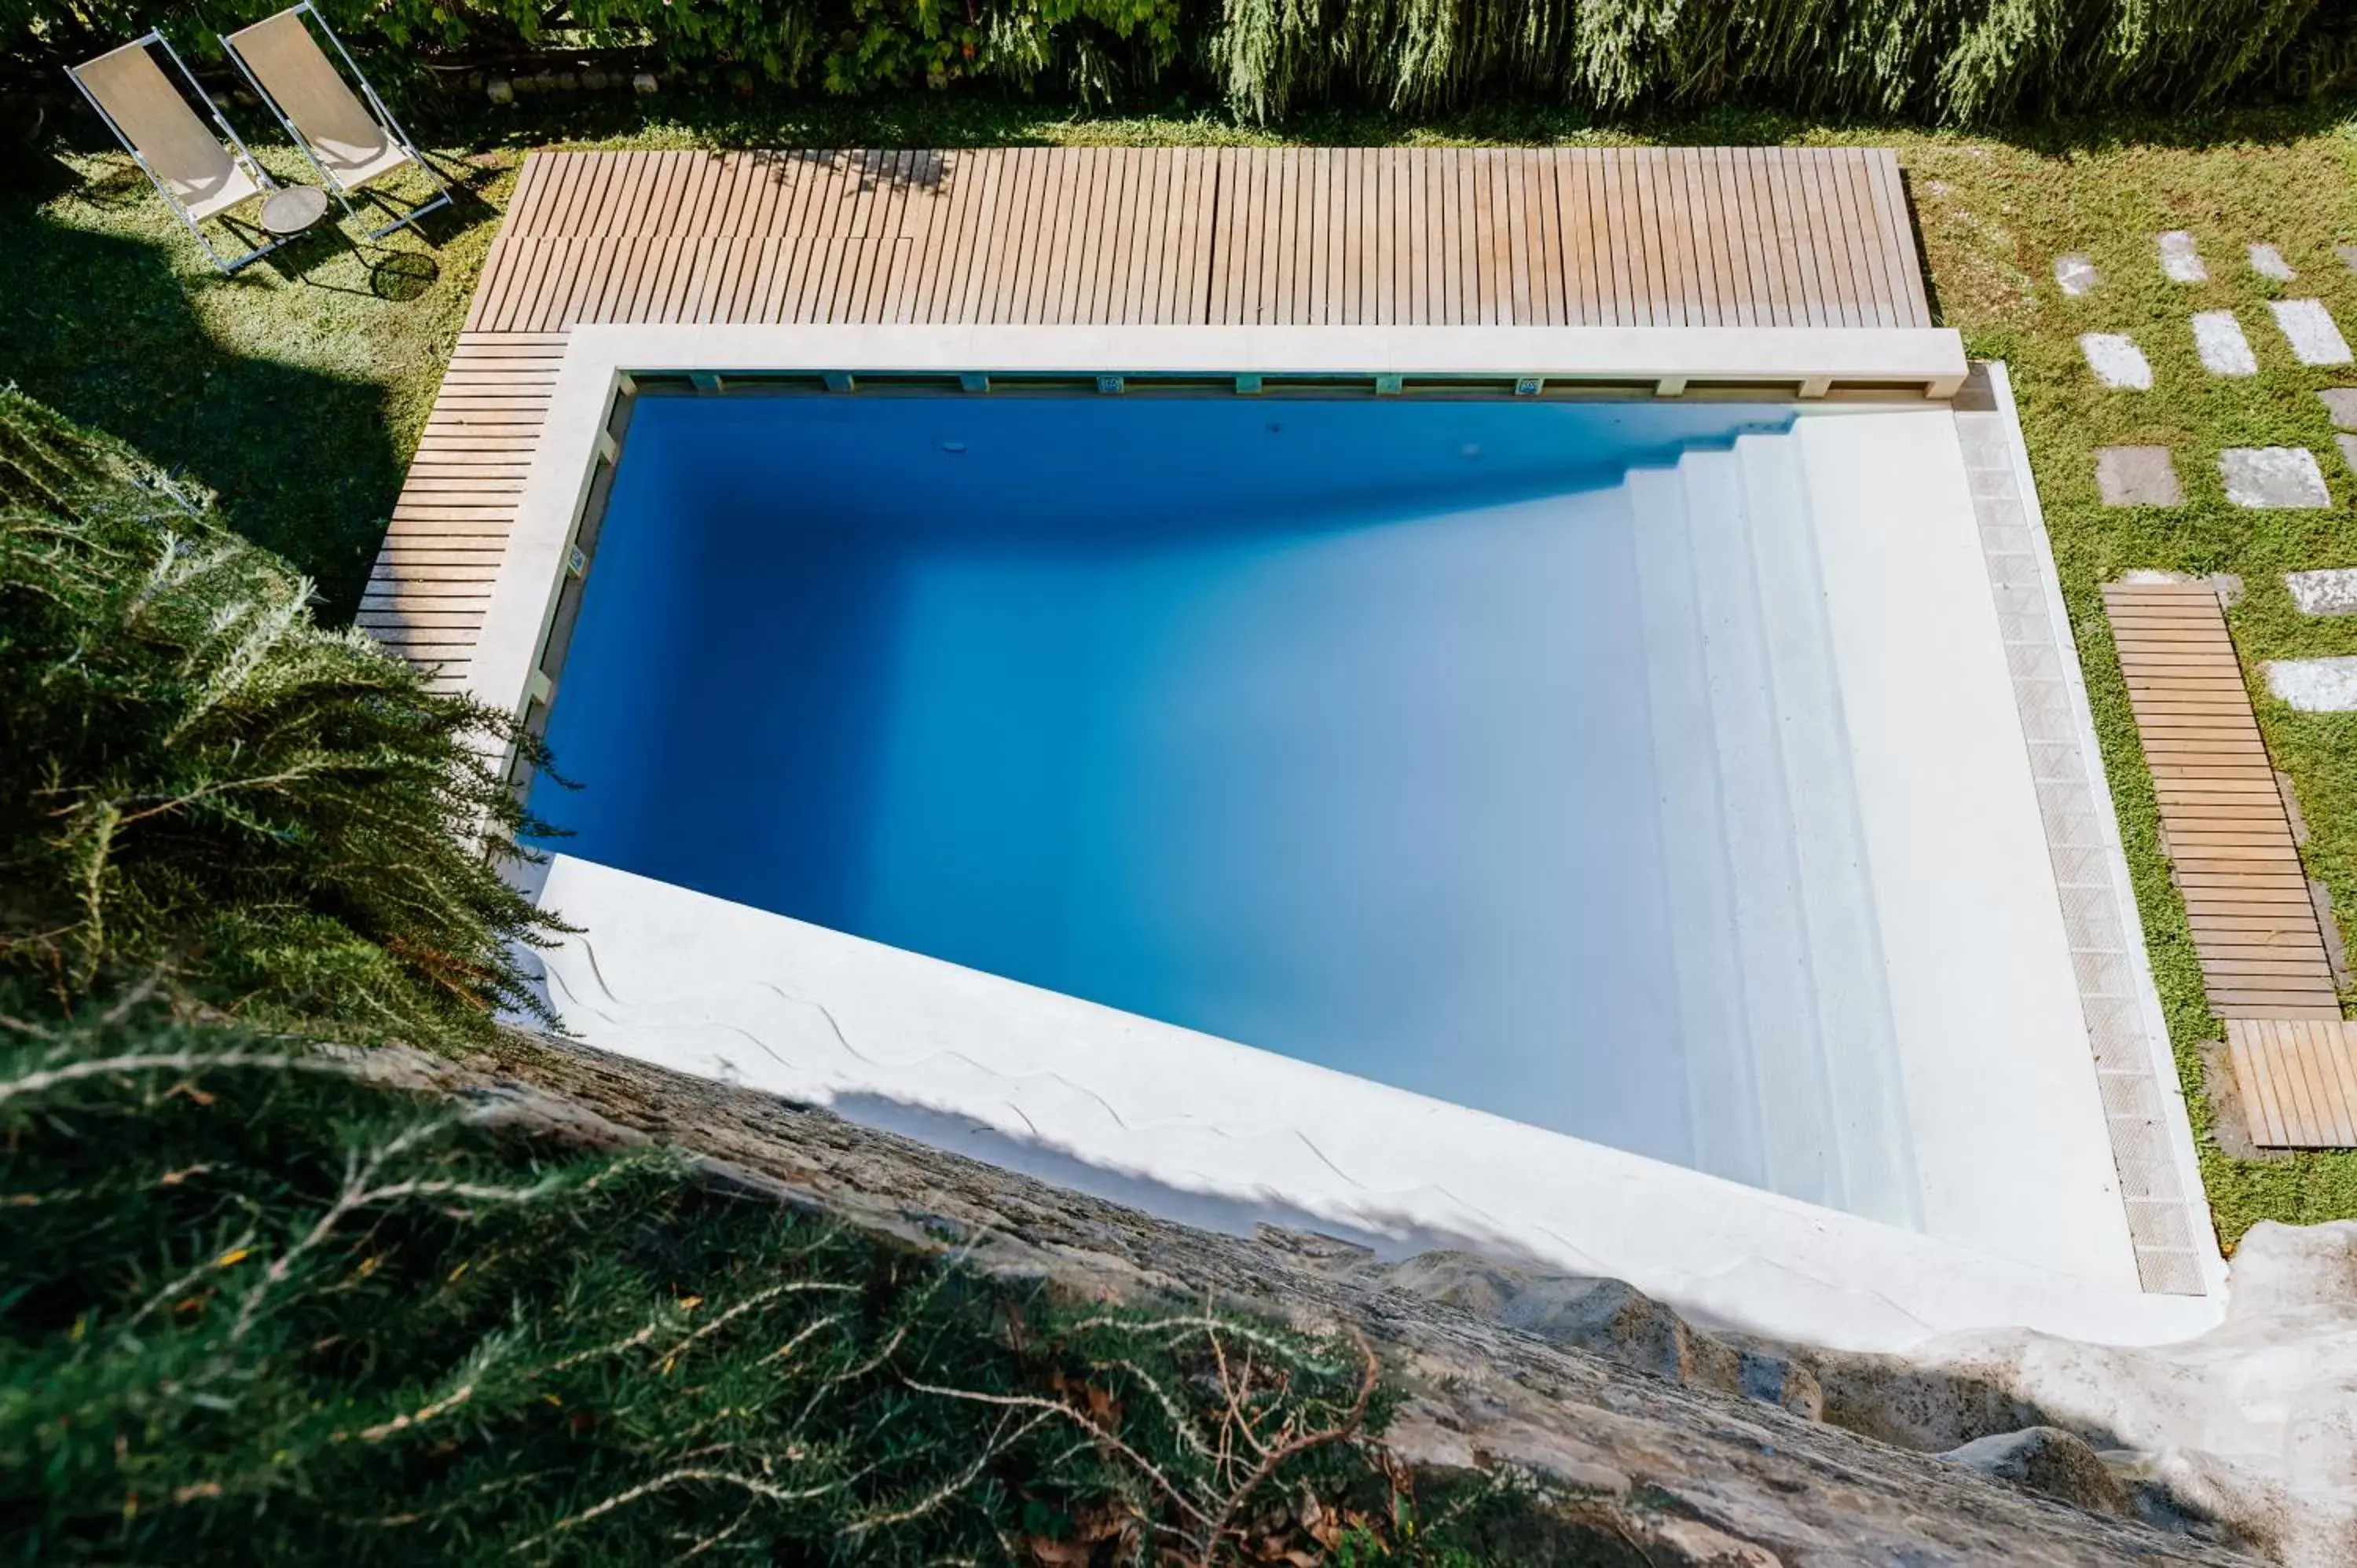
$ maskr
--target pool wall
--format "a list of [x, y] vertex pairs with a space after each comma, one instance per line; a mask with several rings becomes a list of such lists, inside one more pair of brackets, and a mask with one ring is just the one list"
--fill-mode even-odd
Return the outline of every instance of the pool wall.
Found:
[[[2181, 1338], [2215, 1320], [2217, 1298], [2139, 1292], [2017, 714], [2011, 704], [1953, 417], [1944, 405], [1885, 392], [1885, 403], [1806, 415], [1796, 427], [1819, 520], [1857, 763], [1920, 1183], [1921, 1234], [1818, 1208], [559, 855], [544, 874], [542, 897], [590, 932], [549, 958], [551, 995], [591, 1044], [803, 1099], [1180, 1217], [1231, 1227], [1266, 1218], [1350, 1232], [1393, 1249], [1463, 1244], [1627, 1280], [1685, 1306], [1757, 1330], [1866, 1348], [1896, 1348], [1943, 1330], [2016, 1323], [2121, 1343]], [[574, 528], [612, 452], [602, 428], [630, 370], [1009, 366], [1011, 348], [936, 329], [579, 328], [470, 681], [483, 699], [520, 709], [546, 686], [535, 674]], [[1286, 362], [1281, 338], [1314, 367], [1393, 363], [1328, 331], [1187, 330], [1185, 371]], [[1168, 364], [1162, 347], [1111, 342], [1138, 333], [1023, 329], [1046, 366]], [[1461, 367], [1565, 363], [1598, 379], [1612, 366], [1540, 340], [1597, 335], [1502, 330], [1448, 337], [1531, 340], [1451, 350]]]
[[494, 707], [523, 714], [544, 683], [537, 668], [559, 605], [576, 528], [610, 474], [618, 447], [610, 427], [639, 374], [687, 377], [717, 392], [733, 378], [795, 374], [849, 388], [859, 376], [931, 376], [952, 385], [988, 386], [995, 378], [1053, 376], [1119, 386], [1125, 377], [1178, 378], [1232, 390], [1296, 379], [1372, 392], [1453, 382], [1485, 389], [1614, 395], [1856, 398], [1921, 404], [1953, 394], [1968, 372], [1960, 337], [1951, 329], [1834, 328], [1003, 327], [583, 325], [574, 327], [468, 674], [468, 690]]

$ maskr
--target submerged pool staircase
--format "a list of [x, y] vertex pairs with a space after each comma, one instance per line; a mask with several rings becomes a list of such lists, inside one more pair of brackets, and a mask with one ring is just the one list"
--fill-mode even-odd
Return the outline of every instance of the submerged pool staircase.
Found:
[[1799, 442], [1786, 431], [1690, 446], [1673, 462], [1628, 470], [1658, 773], [1665, 873], [1697, 1165], [1725, 1177], [1899, 1225], [1920, 1224], [1902, 1090], [1835, 652]]

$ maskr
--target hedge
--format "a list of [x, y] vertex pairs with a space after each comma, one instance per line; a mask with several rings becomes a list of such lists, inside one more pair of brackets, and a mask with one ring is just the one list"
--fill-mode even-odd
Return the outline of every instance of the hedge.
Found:
[[[632, 48], [705, 83], [746, 89], [764, 82], [847, 94], [977, 82], [1099, 102], [1189, 84], [1212, 91], [1241, 119], [1264, 121], [1329, 102], [1426, 113], [1506, 96], [1617, 113], [1723, 103], [1763, 104], [1808, 113], [1963, 124], [2115, 105], [2174, 112], [2228, 100], [2314, 94], [2357, 80], [2357, 6], [2309, 0], [595, 0], [545, 10], [533, 0], [326, 0], [325, 10], [358, 39], [414, 58], [511, 55], [518, 50]], [[277, 7], [277, 0], [0, 0], [0, 55], [45, 70], [160, 24], [188, 50], [211, 55], [213, 35]]]

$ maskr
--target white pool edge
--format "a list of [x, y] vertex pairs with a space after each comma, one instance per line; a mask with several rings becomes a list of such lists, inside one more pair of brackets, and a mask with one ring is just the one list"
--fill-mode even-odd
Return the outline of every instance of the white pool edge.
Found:
[[[2210, 1215], [2190, 1118], [2145, 937], [2141, 914], [2072, 629], [2006, 364], [1992, 361], [1985, 367], [1994, 407], [1986, 415], [1958, 414], [1959, 420], [1989, 416], [2002, 433], [2011, 468], [2013, 498], [2022, 509], [2057, 650], [2059, 678], [2067, 692], [2089, 799], [2088, 811], [2099, 831], [2120, 937], [2118, 950], [2131, 972], [2146, 1069], [2162, 1108], [2153, 1119], [2176, 1189], [2154, 1197], [2180, 1209], [2188, 1233], [2185, 1248], [2207, 1294], [2216, 1296], [2225, 1291], [2229, 1271]], [[2141, 1264], [2173, 1248], [2151, 1246], [2145, 1226], [2131, 1223]], [[2125, 1167], [2137, 1156], [2117, 1124], [2111, 1127], [2115, 1151]], [[2090, 1020], [2091, 1048], [2100, 1049], [2100, 1036]]]

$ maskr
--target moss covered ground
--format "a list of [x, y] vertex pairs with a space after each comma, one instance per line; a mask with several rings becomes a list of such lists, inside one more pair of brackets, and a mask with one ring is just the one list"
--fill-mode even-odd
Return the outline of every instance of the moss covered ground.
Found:
[[[446, 105], [427, 136], [466, 193], [426, 233], [372, 243], [327, 231], [228, 281], [213, 275], [129, 164], [74, 129], [41, 189], [0, 194], [0, 252], [11, 257], [7, 303], [0, 312], [0, 372], [37, 397], [203, 480], [240, 527], [316, 577], [331, 615], [351, 610], [522, 154], [539, 145], [635, 146], [1271, 142], [1328, 143], [1843, 142], [1895, 146], [1907, 171], [1938, 310], [1976, 353], [2009, 363], [2091, 693], [2220, 1233], [2229, 1245], [2255, 1221], [2357, 1217], [2357, 1152], [2234, 1161], [2212, 1140], [2195, 1046], [2214, 1036], [2097, 591], [2128, 568], [2239, 573], [2250, 588], [2231, 617], [2248, 669], [2273, 656], [2357, 652], [2357, 622], [2299, 618], [2279, 580], [2284, 570], [2357, 564], [2357, 478], [2340, 462], [2317, 391], [2357, 373], [2298, 366], [2265, 313], [2268, 296], [2319, 297], [2357, 335], [2357, 278], [2333, 252], [2357, 234], [2357, 100], [2190, 119], [2070, 123], [1989, 135], [1822, 125], [1730, 113], [1665, 124], [1599, 128], [1573, 114], [1514, 110], [1418, 124], [1338, 113], [1252, 133], [1178, 102], [1139, 115], [1082, 117], [1039, 104], [939, 98], [851, 104], [665, 96], [530, 98], [505, 113]], [[2254, 687], [2269, 745], [2296, 784], [2313, 836], [2305, 852], [2341, 909], [2357, 911], [2357, 717], [2295, 715]], [[2336, 499], [2324, 512], [2250, 512], [2226, 503], [2215, 463], [2222, 446], [2301, 445], [2318, 451]], [[2175, 449], [2187, 505], [2169, 511], [2103, 508], [2094, 490], [2093, 449], [2114, 443], [2160, 443]], [[2102, 392], [2084, 371], [2074, 339], [2086, 330], [2133, 332], [2154, 364], [2157, 386], [2148, 393]], [[2220, 381], [2201, 374], [2186, 317], [2210, 307], [2236, 309], [2260, 361], [2255, 379]], [[2162, 280], [2150, 236], [2173, 227], [2193, 231], [2210, 262], [2212, 282], [2191, 288]], [[2104, 283], [2083, 299], [2064, 299], [2050, 268], [2064, 250], [2091, 254]], [[2261, 280], [2242, 261], [2244, 244], [2274, 242], [2300, 274], [2288, 285]]]

